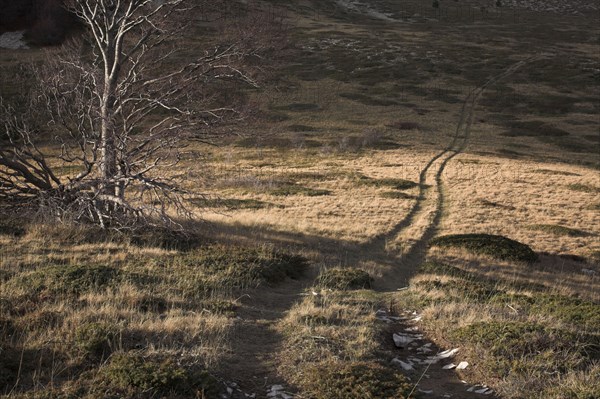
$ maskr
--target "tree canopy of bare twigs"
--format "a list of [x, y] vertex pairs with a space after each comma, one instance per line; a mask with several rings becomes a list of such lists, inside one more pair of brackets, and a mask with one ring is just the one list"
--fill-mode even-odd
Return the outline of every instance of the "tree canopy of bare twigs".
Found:
[[[183, 190], [167, 172], [179, 159], [179, 151], [184, 141], [192, 136], [202, 140], [214, 139], [213, 125], [243, 117], [241, 102], [224, 95], [223, 85], [236, 81], [256, 87], [263, 66], [275, 47], [274, 40], [281, 26], [273, 16], [249, 7], [232, 9], [233, 1], [148, 0], [73, 0], [65, 2], [65, 6], [80, 19], [85, 27], [85, 34], [68, 42], [33, 73], [39, 82], [29, 97], [26, 109], [9, 105], [6, 101], [0, 103], [0, 125], [3, 130], [0, 145], [0, 198], [32, 203], [49, 215], [96, 223], [105, 228], [122, 228], [152, 222], [170, 223], [177, 211], [186, 213], [182, 201]], [[200, 29], [211, 32], [200, 45], [194, 35]]]

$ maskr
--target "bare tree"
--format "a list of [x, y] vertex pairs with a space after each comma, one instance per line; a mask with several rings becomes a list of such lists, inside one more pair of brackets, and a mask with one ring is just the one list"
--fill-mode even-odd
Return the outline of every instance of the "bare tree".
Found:
[[[250, 86], [256, 86], [265, 55], [274, 48], [274, 29], [280, 29], [275, 20], [260, 13], [248, 14], [248, 9], [240, 9], [246, 23], [226, 18], [232, 14], [223, 12], [232, 2], [179, 0], [73, 0], [65, 4], [86, 26], [88, 35], [81, 39], [71, 41], [57, 59], [50, 60], [35, 72], [40, 81], [28, 107], [35, 115], [20, 115], [16, 108], [0, 103], [0, 117], [5, 135], [0, 152], [0, 197], [38, 202], [46, 212], [50, 211], [57, 216], [90, 221], [105, 227], [119, 228], [139, 224], [140, 220], [170, 222], [174, 210], [182, 211], [181, 190], [175, 179], [168, 177], [168, 170], [179, 161], [179, 149], [183, 140], [192, 136], [205, 140], [211, 139], [214, 124], [243, 117], [237, 103], [222, 95], [224, 82], [240, 81]], [[191, 51], [185, 46], [195, 39], [189, 32], [199, 24], [219, 32], [201, 45], [202, 50]], [[40, 149], [39, 136], [52, 136], [61, 149], [51, 158]], [[76, 171], [65, 178], [54, 169], [59, 164]]]

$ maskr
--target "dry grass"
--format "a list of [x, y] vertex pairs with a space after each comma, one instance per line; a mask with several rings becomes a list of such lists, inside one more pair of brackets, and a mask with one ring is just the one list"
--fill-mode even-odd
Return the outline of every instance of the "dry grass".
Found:
[[[101, 365], [120, 354], [141, 356], [157, 359], [156, 373], [167, 372], [158, 366], [164, 358], [176, 358], [183, 373], [211, 370], [229, 348], [231, 331], [235, 326], [235, 306], [239, 288], [274, 283], [291, 275], [297, 276], [303, 269], [303, 259], [274, 252], [270, 247], [247, 248], [228, 246], [203, 245], [187, 252], [135, 246], [125, 237], [98, 237], [90, 243], [91, 233], [83, 229], [63, 228], [32, 225], [23, 237], [1, 236], [0, 259], [0, 343], [3, 353], [0, 365], [3, 387], [28, 392], [36, 386], [52, 384], [58, 392], [68, 393], [76, 389], [93, 396], [97, 385], [107, 383], [106, 389], [112, 389], [110, 383], [104, 376]], [[141, 386], [128, 387], [128, 395], [139, 395], [141, 389], [151, 392], [165, 388], [151, 385], [162, 379], [157, 375]], [[173, 394], [170, 388], [162, 394]]]
[[[462, 378], [487, 383], [504, 397], [598, 397], [599, 364], [579, 349], [596, 335], [599, 267], [598, 171], [575, 164], [597, 166], [597, 110], [593, 89], [597, 80], [581, 67], [597, 57], [595, 21], [534, 14], [533, 23], [517, 24], [505, 15], [502, 23], [482, 22], [474, 29], [464, 29], [464, 21], [387, 24], [329, 10], [330, 2], [299, 2], [318, 8], [315, 12], [289, 10], [295, 28], [291, 38], [297, 49], [274, 86], [247, 94], [260, 105], [263, 122], [234, 129], [244, 137], [217, 148], [190, 144], [180, 165], [163, 173], [179, 178], [187, 188], [210, 195], [190, 199], [195, 215], [215, 224], [204, 231], [228, 244], [183, 250], [151, 240], [127, 240], [73, 227], [0, 225], [0, 385], [10, 391], [20, 377], [12, 396], [36, 397], [45, 386], [50, 396], [82, 389], [101, 398], [109, 391], [94, 391], [90, 385], [112, 384], [117, 396], [138, 397], [160, 377], [167, 382], [154, 390], [154, 395], [193, 395], [170, 390], [169, 382], [185, 380], [195, 372], [218, 369], [245, 325], [234, 318], [245, 287], [270, 287], [257, 259], [280, 259], [266, 243], [299, 248], [320, 267], [361, 266], [375, 278], [374, 287], [392, 286], [410, 261], [402, 258], [431, 226], [437, 207], [433, 174], [427, 175], [425, 197], [412, 223], [386, 242], [386, 251], [371, 243], [394, 228], [416, 204], [419, 187], [401, 191], [368, 182], [401, 179], [417, 182], [423, 166], [451, 140], [463, 100], [471, 88], [540, 47], [557, 55], [529, 66], [487, 91], [479, 105], [467, 152], [449, 162], [442, 177], [444, 201], [438, 235], [481, 233], [502, 235], [531, 246], [541, 259], [532, 265], [497, 260], [458, 249], [430, 248], [428, 258], [458, 269], [427, 269], [412, 279], [410, 289], [394, 295], [403, 308], [422, 310], [425, 331], [441, 347], [459, 346], [471, 364]], [[370, 290], [332, 291], [318, 287], [299, 298], [289, 291], [290, 308], [280, 320], [269, 320], [282, 338], [269, 349], [279, 375], [302, 393], [319, 397], [385, 397], [390, 383], [402, 389], [404, 380], [381, 364], [381, 332], [373, 314], [385, 296]], [[39, 60], [42, 54], [33, 49], [22, 54], [0, 51], [2, 93], [22, 91], [16, 78], [23, 58]], [[126, 367], [140, 365], [140, 355], [149, 365], [130, 392], [120, 386]], [[386, 378], [371, 385], [355, 375], [358, 368]], [[274, 281], [290, 275], [290, 268], [267, 268]], [[251, 315], [262, 293], [254, 292], [247, 312]], [[164, 356], [179, 360], [165, 375]], [[400, 3], [378, 0], [371, 3], [396, 8]], [[350, 384], [368, 391], [345, 391]], [[254, 251], [237, 251], [240, 242]], [[521, 333], [527, 340], [506, 340]], [[255, 365], [249, 364], [245, 373], [252, 376]], [[74, 172], [63, 164], [60, 174]], [[499, 351], [503, 343], [514, 353]]]
[[412, 385], [400, 372], [382, 362], [388, 355], [383, 355], [380, 338], [382, 325], [375, 320], [375, 311], [380, 304], [381, 298], [374, 292], [365, 290], [353, 291], [334, 291], [315, 288], [308, 293], [306, 298], [293, 307], [278, 326], [285, 338], [284, 348], [279, 355], [279, 371], [305, 395], [312, 397], [343, 398], [405, 398], [411, 390]]
[[[531, 246], [535, 251], [556, 254], [573, 254], [586, 257], [599, 249], [598, 236], [600, 232], [600, 215], [588, 206], [596, 201], [596, 194], [589, 192], [573, 190], [568, 185], [575, 184], [598, 185], [598, 173], [589, 169], [560, 165], [550, 167], [546, 164], [496, 158], [468, 156], [472, 159], [477, 159], [481, 163], [472, 165], [456, 162], [450, 164], [446, 172], [447, 217], [443, 221], [441, 234], [476, 233], [499, 234], [515, 239]], [[530, 225], [558, 225], [587, 232], [589, 234], [562, 234], [558, 235], [547, 229], [529, 229]], [[540, 173], [544, 168], [567, 173], [555, 174]], [[489, 201], [500, 206], [490, 205]]]
[[[408, 196], [418, 188], [404, 190], [408, 195], [404, 198], [382, 197], [382, 193], [389, 191], [389, 187], [363, 183], [360, 176], [367, 176], [373, 179], [395, 179], [418, 180], [419, 169], [426, 163], [430, 153], [416, 154], [403, 150], [373, 151], [348, 157], [343, 154], [316, 155], [308, 150], [298, 150], [294, 155], [264, 152], [261, 160], [270, 166], [257, 166], [250, 160], [244, 160], [255, 151], [238, 151], [232, 157], [239, 160], [222, 172], [215, 183], [218, 187], [214, 194], [229, 198], [258, 201], [275, 204], [277, 206], [260, 209], [241, 209], [226, 213], [200, 209], [202, 217], [215, 222], [261, 228], [360, 243], [389, 230], [398, 221], [398, 216], [408, 211], [416, 198]], [[328, 190], [331, 194], [323, 196], [298, 195], [272, 196], [273, 189], [277, 188], [281, 181], [321, 190]], [[399, 159], [406, 161], [397, 166], [388, 166]]]

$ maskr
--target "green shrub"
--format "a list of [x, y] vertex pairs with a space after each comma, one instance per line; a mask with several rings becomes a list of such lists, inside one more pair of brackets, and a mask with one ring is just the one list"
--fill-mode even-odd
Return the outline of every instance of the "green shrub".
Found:
[[579, 174], [571, 172], [564, 171], [560, 171], [549, 169], [537, 169], [532, 172], [550, 175], [563, 176], [580, 176]]
[[4, 235], [8, 236], [19, 237], [25, 235], [26, 231], [23, 227], [20, 227], [10, 223], [4, 222], [0, 222], [0, 235]]
[[251, 209], [255, 210], [273, 207], [276, 205], [270, 203], [253, 199], [237, 199], [233, 198], [223, 199], [217, 199], [197, 198], [190, 201], [192, 203], [196, 206], [202, 208], [224, 208], [231, 210]]
[[373, 281], [373, 279], [365, 270], [350, 268], [333, 268], [325, 271], [320, 274], [317, 280], [317, 284], [322, 287], [331, 289], [342, 290], [370, 289]]
[[575, 368], [590, 366], [597, 359], [599, 336], [586, 333], [575, 333], [568, 330], [549, 327], [531, 322], [501, 322], [491, 321], [475, 323], [450, 332], [449, 338], [461, 344], [477, 345], [484, 349], [487, 355], [483, 362], [491, 370], [501, 378], [515, 372], [524, 374], [546, 370], [556, 370], [563, 373]]
[[85, 354], [91, 356], [103, 356], [109, 353], [111, 342], [114, 338], [116, 334], [116, 327], [105, 323], [88, 323], [77, 327], [75, 331], [75, 344], [78, 349]]
[[188, 253], [174, 259], [174, 265], [178, 269], [178, 277], [185, 277], [190, 284], [195, 278], [200, 285], [214, 285], [222, 287], [231, 287], [242, 288], [250, 286], [255, 286], [261, 283], [276, 283], [282, 281], [286, 278], [299, 278], [307, 267], [307, 260], [300, 256], [283, 253], [264, 247], [255, 248], [218, 245], [211, 245]]
[[219, 300], [208, 300], [203, 302], [202, 301], [202, 306], [203, 310], [206, 310], [214, 314], [221, 314], [234, 317], [236, 312], [237, 306], [233, 303], [229, 301]]
[[529, 246], [505, 237], [496, 235], [480, 234], [457, 234], [437, 237], [430, 242], [431, 246], [463, 248], [474, 254], [485, 255], [493, 257], [501, 260], [505, 260], [532, 263], [538, 261], [538, 256]]
[[429, 291], [434, 289], [444, 291], [447, 295], [446, 300], [453, 300], [451, 293], [455, 293], [454, 298], [466, 299], [480, 303], [484, 303], [504, 300], [508, 298], [504, 291], [496, 288], [493, 284], [486, 282], [479, 283], [475, 281], [472, 281], [459, 279], [446, 282], [442, 282], [437, 280], [427, 280], [418, 282], [416, 285], [424, 288]]
[[580, 237], [588, 236], [590, 234], [579, 229], [575, 229], [559, 225], [547, 224], [537, 224], [528, 226], [529, 229], [534, 230], [546, 232], [551, 234], [563, 236]]
[[385, 187], [391, 188], [397, 190], [405, 190], [413, 188], [418, 186], [418, 183], [403, 179], [395, 178], [374, 179], [366, 177], [360, 180], [361, 183], [373, 186], [378, 188]]
[[52, 294], [61, 294], [78, 295], [85, 292], [102, 289], [112, 285], [120, 277], [120, 270], [106, 266], [90, 265], [56, 265], [41, 268], [32, 272], [21, 275], [10, 280], [8, 284], [13, 284], [20, 288], [27, 289], [28, 292], [35, 293], [48, 292]]
[[547, 314], [583, 330], [600, 332], [600, 306], [596, 303], [578, 298], [553, 294], [538, 294], [528, 299], [530, 306], [529, 313], [536, 314]]
[[318, 365], [309, 368], [303, 377], [302, 385], [308, 397], [323, 399], [398, 399], [407, 398], [412, 386], [403, 374], [374, 362], [361, 362], [355, 361], [342, 363]]
[[379, 195], [383, 198], [396, 199], [407, 199], [412, 200], [417, 198], [416, 196], [408, 194], [404, 192], [400, 191], [387, 191], [382, 193]]
[[106, 367], [101, 370], [100, 384], [126, 389], [132, 389], [147, 397], [154, 397], [158, 395], [179, 394], [192, 396], [198, 392], [204, 393], [205, 397], [217, 397], [217, 387], [215, 379], [205, 371], [193, 373], [169, 359], [165, 360], [145, 358], [140, 355], [131, 353], [120, 353], [112, 356]]
[[317, 196], [323, 196], [330, 195], [332, 191], [321, 189], [314, 189], [295, 184], [285, 184], [273, 189], [268, 191], [269, 194], [275, 196], [285, 196], [300, 195], [312, 197]]
[[130, 238], [131, 244], [142, 247], [156, 247], [171, 250], [188, 251], [201, 245], [204, 239], [196, 234], [164, 228], [155, 228], [137, 232]]
[[578, 183], [574, 183], [576, 184], [571, 184], [567, 186], [570, 189], [574, 191], [584, 192], [591, 193], [600, 193], [600, 188], [589, 185]]

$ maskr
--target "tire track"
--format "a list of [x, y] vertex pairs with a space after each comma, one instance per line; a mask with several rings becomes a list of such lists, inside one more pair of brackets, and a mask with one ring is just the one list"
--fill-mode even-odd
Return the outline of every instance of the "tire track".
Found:
[[[443, 186], [443, 172], [450, 161], [465, 150], [471, 137], [471, 129], [473, 124], [475, 109], [479, 100], [487, 88], [497, 82], [509, 76], [525, 65], [540, 59], [543, 55], [535, 55], [512, 65], [501, 73], [491, 78], [470, 92], [463, 103], [458, 123], [451, 142], [444, 150], [433, 156], [421, 171], [419, 177], [419, 193], [416, 201], [407, 215], [389, 231], [375, 237], [365, 245], [371, 250], [385, 251], [387, 242], [394, 239], [400, 234], [404, 232], [418, 220], [426, 217], [430, 218], [423, 232], [415, 241], [409, 249], [402, 254], [401, 261], [403, 265], [401, 278], [405, 284], [425, 258], [429, 242], [436, 234], [442, 218], [445, 201]], [[428, 213], [425, 204], [429, 201], [435, 201], [435, 208]], [[431, 187], [427, 187], [426, 183], [430, 174], [435, 183]]]

